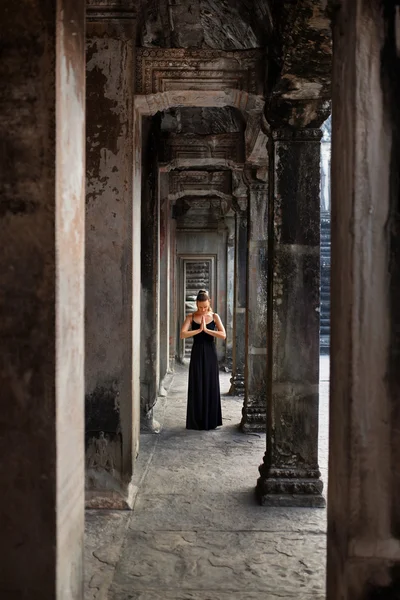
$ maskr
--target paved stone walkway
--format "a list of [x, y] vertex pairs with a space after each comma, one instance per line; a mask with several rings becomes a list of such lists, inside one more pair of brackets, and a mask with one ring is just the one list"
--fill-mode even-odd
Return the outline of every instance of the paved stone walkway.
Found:
[[[163, 423], [162, 433], [158, 435], [142, 434], [140, 459], [137, 468], [138, 493], [133, 513], [87, 511], [86, 572], [86, 600], [251, 600], [262, 598], [270, 599], [324, 600], [325, 576], [326, 511], [322, 509], [261, 508], [254, 499], [254, 488], [258, 475], [258, 468], [265, 450], [265, 435], [242, 435], [237, 428], [241, 413], [242, 399], [223, 396], [223, 428], [210, 432], [185, 431], [187, 370], [178, 368], [167, 399], [158, 402], [156, 418]], [[329, 365], [325, 357], [321, 363], [320, 448], [320, 465], [325, 483], [327, 474], [328, 412], [328, 389]], [[221, 374], [221, 392], [229, 389], [229, 375]]]

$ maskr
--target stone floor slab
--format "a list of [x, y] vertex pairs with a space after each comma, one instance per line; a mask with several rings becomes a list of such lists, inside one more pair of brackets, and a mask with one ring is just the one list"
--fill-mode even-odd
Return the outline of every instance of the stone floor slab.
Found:
[[326, 530], [326, 510], [321, 510], [298, 508], [275, 508], [265, 509], [256, 502], [254, 491], [235, 494], [198, 492], [194, 495], [185, 495], [169, 494], [163, 495], [141, 494], [137, 501], [134, 514], [129, 525], [130, 530], [145, 531], [175, 531], [188, 530], [251, 531], [307, 533], [305, 532], [325, 534]]
[[301, 598], [303, 594], [322, 594], [325, 583], [325, 552], [326, 536], [322, 534], [281, 534], [254, 532], [136, 532], [128, 530], [121, 558], [114, 577], [111, 593], [155, 589], [162, 583], [163, 589], [176, 588], [192, 590], [225, 591], [259, 591], [265, 594], [274, 593]]
[[113, 579], [115, 568], [118, 562], [128, 522], [131, 516], [131, 512], [125, 511], [118, 512], [112, 511], [102, 511], [90, 510], [86, 512], [85, 523], [85, 600], [108, 600], [108, 591]]
[[[154, 412], [155, 418], [163, 424], [161, 434], [141, 434], [139, 457], [135, 472], [135, 483], [138, 488], [134, 512], [88, 511], [87, 518], [85, 600], [255, 600], [261, 598], [272, 600], [324, 600], [325, 580], [326, 509], [262, 508], [255, 502], [254, 489], [266, 445], [266, 434], [245, 435], [238, 430], [243, 399], [222, 395], [224, 426], [218, 430], [209, 432], [187, 431], [185, 427], [187, 378], [187, 371], [178, 366], [167, 398], [157, 403]], [[319, 460], [326, 493], [328, 450], [328, 425], [329, 363], [325, 358], [321, 360]], [[229, 390], [229, 375], [221, 374], [221, 391]]]
[[123, 591], [121, 592], [115, 591], [110, 595], [109, 600], [292, 600], [295, 598], [298, 600], [325, 600], [325, 595], [316, 593], [297, 595], [298, 594], [286, 595], [279, 595], [268, 593], [268, 597], [258, 591], [256, 592], [247, 592], [243, 591], [237, 592], [232, 590], [225, 592], [221, 591], [191, 590], [172, 589], [168, 590], [155, 589], [153, 590], [129, 592]]

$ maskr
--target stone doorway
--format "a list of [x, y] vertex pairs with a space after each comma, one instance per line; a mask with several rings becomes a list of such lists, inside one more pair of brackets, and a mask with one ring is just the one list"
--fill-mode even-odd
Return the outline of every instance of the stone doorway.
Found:
[[[178, 255], [177, 260], [179, 265], [178, 272], [178, 278], [181, 283], [179, 287], [179, 320], [178, 329], [188, 314], [196, 311], [196, 297], [199, 290], [204, 289], [208, 291], [212, 299], [216, 298], [217, 291], [216, 284], [216, 256], [200, 255], [184, 256]], [[180, 350], [179, 354], [180, 362], [185, 363], [189, 361], [193, 343], [193, 339], [190, 338], [186, 340], [180, 340]]]

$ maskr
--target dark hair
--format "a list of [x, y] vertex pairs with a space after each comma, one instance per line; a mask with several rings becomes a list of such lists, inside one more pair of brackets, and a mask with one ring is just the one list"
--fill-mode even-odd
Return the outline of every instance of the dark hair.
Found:
[[205, 290], [199, 290], [198, 295], [197, 293], [196, 301], [200, 301], [201, 302], [205, 301], [210, 300], [208, 292]]
[[213, 312], [213, 310], [211, 306], [209, 294], [207, 290], [199, 290], [199, 291], [196, 298], [196, 302], [200, 302], [209, 301], [209, 311]]

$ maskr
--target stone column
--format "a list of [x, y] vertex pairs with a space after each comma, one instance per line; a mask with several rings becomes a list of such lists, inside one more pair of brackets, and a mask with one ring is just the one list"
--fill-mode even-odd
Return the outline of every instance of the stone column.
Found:
[[177, 352], [178, 330], [177, 332], [178, 322], [177, 316], [178, 304], [178, 296], [177, 275], [178, 271], [177, 267], [176, 244], [176, 233], [177, 225], [176, 220], [172, 216], [171, 204], [169, 207], [170, 225], [170, 307], [170, 348], [169, 352], [170, 360], [170, 370], [174, 372], [175, 363]]
[[245, 347], [246, 325], [247, 267], [247, 197], [237, 199], [237, 208], [235, 214], [235, 248], [234, 281], [234, 304], [233, 327], [232, 371], [230, 394], [240, 396], [244, 395], [245, 379], [244, 380], [245, 366]]
[[160, 395], [165, 395], [165, 390], [163, 385], [163, 381], [169, 369], [170, 306], [170, 278], [171, 274], [170, 269], [170, 231], [171, 221], [168, 197], [169, 189], [169, 174], [164, 172], [160, 172], [159, 177], [160, 217], [160, 346], [159, 350], [160, 354]]
[[2, 2], [0, 9], [2, 55], [0, 67], [0, 239], [0, 392], [1, 396], [0, 477], [2, 488], [0, 503], [1, 540], [0, 545], [0, 598], [38, 600], [83, 600], [84, 476], [84, 259], [85, 123], [85, 71], [84, 4], [80, 0], [36, 2], [22, 0], [17, 3]]
[[248, 200], [247, 278], [247, 282], [245, 353], [245, 393], [242, 413], [241, 430], [246, 431], [265, 431], [266, 424], [267, 398], [266, 381], [267, 367], [267, 290], [268, 232], [268, 206], [267, 187], [266, 183], [253, 181], [249, 183]]
[[233, 322], [234, 300], [234, 286], [235, 248], [235, 217], [233, 213], [225, 216], [225, 222], [227, 229], [226, 265], [226, 323], [225, 327], [227, 336], [226, 340], [225, 359], [225, 366], [232, 369], [233, 337]]
[[355, 0], [338, 2], [333, 24], [334, 47], [333, 66], [332, 167], [332, 235], [330, 441], [329, 456], [327, 600], [359, 600], [398, 597], [400, 586], [400, 248], [400, 107], [399, 3]]
[[282, 130], [271, 131], [270, 153], [270, 242], [268, 328], [268, 393], [267, 448], [257, 485], [257, 493], [261, 503], [265, 505], [306, 506], [324, 506], [324, 499], [321, 494], [323, 486], [318, 465], [319, 353], [319, 296], [320, 274], [319, 240], [320, 190], [320, 129]]
[[142, 179], [141, 242], [141, 337], [140, 360], [141, 370], [140, 379], [141, 401], [141, 427], [143, 431], [150, 431], [156, 433], [160, 432], [160, 425], [153, 417], [153, 408], [156, 403], [159, 390], [159, 354], [160, 332], [159, 297], [160, 270], [160, 200], [158, 186], [157, 142], [156, 125], [151, 119], [147, 118], [143, 121], [142, 134]]
[[85, 368], [86, 404], [86, 457], [87, 505], [94, 507], [125, 508], [132, 506], [133, 486], [131, 482], [138, 441], [138, 415], [134, 414], [135, 395], [139, 397], [138, 380], [135, 371], [139, 358], [139, 345], [133, 342], [137, 335], [134, 330], [140, 327], [140, 315], [133, 314], [141, 304], [137, 292], [139, 285], [133, 279], [134, 270], [140, 274], [140, 266], [134, 264], [133, 257], [140, 248], [140, 219], [134, 218], [133, 195], [133, 164], [134, 160], [133, 107], [135, 21], [132, 13], [126, 12], [112, 18], [102, 11], [89, 10], [87, 26], [87, 173], [86, 200], [86, 345]]

